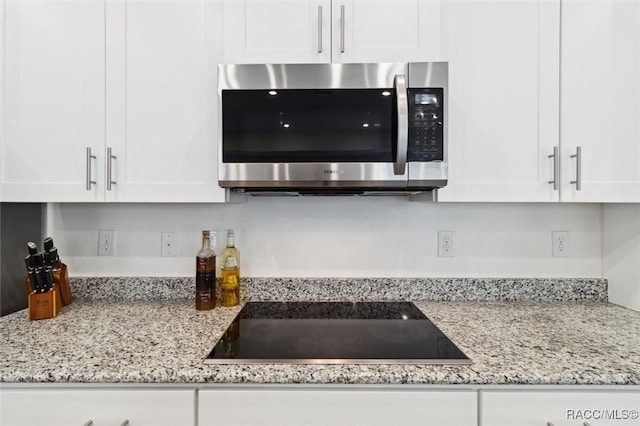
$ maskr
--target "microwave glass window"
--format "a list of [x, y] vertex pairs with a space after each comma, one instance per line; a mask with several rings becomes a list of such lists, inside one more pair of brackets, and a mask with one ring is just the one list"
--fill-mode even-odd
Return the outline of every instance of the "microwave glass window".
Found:
[[395, 98], [388, 95], [391, 89], [342, 89], [336, 90], [287, 89], [283, 90], [230, 90], [222, 92], [223, 114], [223, 162], [232, 163], [283, 162], [391, 162], [395, 157], [395, 135], [397, 131], [396, 114], [394, 108]]

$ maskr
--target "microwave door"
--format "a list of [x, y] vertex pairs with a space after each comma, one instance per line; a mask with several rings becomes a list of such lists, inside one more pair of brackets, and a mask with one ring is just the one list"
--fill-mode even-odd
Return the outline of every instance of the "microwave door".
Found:
[[397, 126], [396, 149], [396, 154], [393, 167], [395, 175], [404, 175], [406, 170], [408, 147], [408, 100], [406, 82], [406, 76], [398, 74], [394, 78], [394, 86], [397, 114]]

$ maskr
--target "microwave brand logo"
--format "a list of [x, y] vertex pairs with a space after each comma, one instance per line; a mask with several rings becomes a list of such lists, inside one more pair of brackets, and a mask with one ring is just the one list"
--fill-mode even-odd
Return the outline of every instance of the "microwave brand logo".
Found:
[[344, 174], [344, 170], [332, 169], [323, 169], [323, 171], [324, 175], [333, 176], [341, 175]]

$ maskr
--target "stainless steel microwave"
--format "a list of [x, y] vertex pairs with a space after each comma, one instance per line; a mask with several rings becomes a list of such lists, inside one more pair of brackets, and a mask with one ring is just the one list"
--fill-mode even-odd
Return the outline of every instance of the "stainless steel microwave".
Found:
[[218, 72], [219, 118], [219, 183], [221, 187], [252, 193], [337, 194], [408, 193], [432, 190], [447, 185], [447, 152], [448, 64], [443, 62], [425, 63], [220, 65]]

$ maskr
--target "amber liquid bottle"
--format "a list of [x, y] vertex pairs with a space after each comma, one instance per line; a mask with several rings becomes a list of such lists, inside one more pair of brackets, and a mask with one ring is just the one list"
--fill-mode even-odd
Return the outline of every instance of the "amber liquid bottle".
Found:
[[210, 231], [202, 231], [202, 247], [198, 252], [196, 258], [196, 310], [212, 310], [215, 306], [215, 292], [216, 270], [216, 259], [215, 252], [211, 247], [211, 242]]
[[230, 229], [227, 236], [227, 246], [223, 251], [221, 257], [221, 306], [226, 307], [230, 307], [237, 306], [240, 301], [240, 254], [235, 245], [235, 236], [234, 231]]

